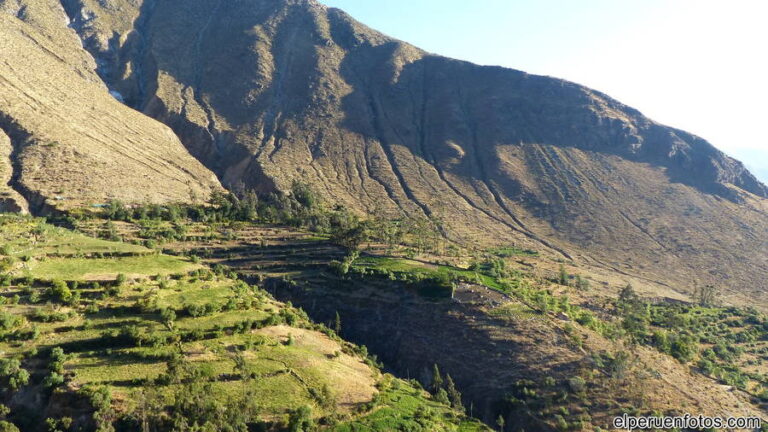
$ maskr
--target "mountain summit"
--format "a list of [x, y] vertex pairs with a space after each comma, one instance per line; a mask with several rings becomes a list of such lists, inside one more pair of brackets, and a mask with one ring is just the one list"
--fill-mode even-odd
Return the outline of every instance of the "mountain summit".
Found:
[[[601, 93], [570, 82], [497, 67], [486, 67], [433, 55], [364, 26], [340, 10], [303, 0], [66, 0], [62, 3], [70, 24], [94, 59], [103, 94], [119, 94], [124, 103], [169, 126], [187, 150], [231, 190], [251, 189], [262, 192], [288, 188], [295, 179], [307, 182], [326, 198], [364, 213], [432, 219], [450, 239], [466, 243], [514, 245], [684, 290], [711, 283], [727, 287], [732, 302], [764, 297], [768, 258], [764, 253], [768, 236], [768, 189], [739, 163], [693, 134], [661, 125]], [[13, 26], [35, 26], [31, 5], [44, 4], [53, 14], [59, 5], [39, 0], [18, 0]], [[92, 82], [92, 61], [79, 53], [64, 61]], [[55, 31], [68, 34], [63, 15]], [[117, 112], [125, 109], [116, 101], [108, 102]], [[7, 118], [9, 107], [0, 107]]]

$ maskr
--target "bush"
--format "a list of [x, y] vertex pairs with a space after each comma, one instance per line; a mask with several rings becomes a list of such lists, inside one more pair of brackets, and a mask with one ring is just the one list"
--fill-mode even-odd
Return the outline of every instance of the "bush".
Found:
[[693, 360], [698, 351], [698, 343], [691, 335], [680, 335], [669, 339], [671, 339], [670, 351], [671, 355], [682, 363], [686, 363]]
[[12, 314], [5, 312], [0, 312], [0, 330], [6, 331], [11, 330], [21, 324], [22, 320], [20, 316]]
[[329, 263], [329, 267], [333, 273], [339, 276], [343, 276], [348, 274], [350, 267], [348, 263], [334, 260]]
[[20, 432], [20, 430], [12, 423], [5, 421], [0, 421], [0, 432]]
[[312, 416], [312, 412], [310, 406], [303, 406], [290, 414], [288, 429], [291, 432], [308, 432], [314, 430], [315, 426]]
[[48, 291], [48, 295], [53, 299], [62, 302], [69, 302], [72, 298], [72, 293], [70, 289], [64, 281], [58, 280], [54, 280], [52, 284]]
[[35, 321], [48, 323], [53, 322], [61, 322], [65, 321], [73, 315], [69, 313], [57, 312], [54, 310], [48, 310], [36, 309], [31, 318]]
[[583, 378], [579, 376], [575, 376], [568, 380], [568, 386], [571, 391], [575, 393], [583, 393], [586, 389], [586, 382]]
[[655, 330], [652, 335], [651, 340], [652, 345], [656, 347], [660, 351], [664, 353], [671, 354], [671, 344], [667, 332], [660, 330]]
[[0, 359], [0, 380], [3, 384], [3, 386], [13, 391], [17, 390], [28, 383], [29, 379], [29, 374], [26, 370], [22, 368], [19, 360], [14, 358], [7, 359]]
[[64, 384], [64, 377], [60, 374], [56, 372], [52, 372], [46, 376], [42, 382], [42, 384], [46, 387], [54, 389]]
[[54, 347], [51, 351], [49, 361], [48, 369], [53, 372], [57, 373], [62, 374], [64, 370], [63, 364], [68, 358], [61, 347]]

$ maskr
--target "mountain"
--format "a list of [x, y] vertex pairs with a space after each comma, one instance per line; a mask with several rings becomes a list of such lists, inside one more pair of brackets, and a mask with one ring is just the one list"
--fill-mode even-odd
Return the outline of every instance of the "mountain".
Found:
[[[463, 413], [516, 430], [580, 430], [608, 426], [621, 413], [765, 416], [768, 398], [768, 295], [768, 189], [741, 164], [695, 135], [659, 124], [600, 92], [566, 81], [498, 67], [485, 67], [434, 55], [366, 27], [339, 10], [303, 0], [0, 0], [0, 160], [2, 212], [69, 213], [70, 231], [29, 216], [0, 217], [0, 385], [0, 429], [45, 430], [87, 429], [221, 429], [296, 430], [320, 422], [322, 430], [487, 430]], [[204, 199], [225, 188], [248, 199]], [[407, 382], [377, 373], [379, 360]]]
[[746, 165], [755, 176], [764, 183], [768, 181], [768, 150], [757, 148], [744, 148], [742, 149], [734, 149], [732, 152], [738, 157], [746, 161]]
[[73, 32], [66, 27], [67, 18], [61, 6], [53, 2], [26, 2], [4, 1], [0, 3], [0, 48], [0, 140], [3, 157], [2, 172], [8, 183], [1, 202], [4, 209], [19, 210], [28, 206], [37, 213], [51, 207], [68, 208], [103, 203], [112, 198], [135, 202], [151, 201], [158, 202], [189, 200], [191, 195], [203, 199], [221, 187], [214, 174], [191, 156], [169, 128], [127, 107], [116, 100], [95, 72], [96, 64]]
[[697, 136], [659, 124], [601, 93], [567, 81], [496, 67], [483, 67], [430, 54], [368, 28], [342, 12], [308, 0], [176, 1], [67, 0], [65, 5], [73, 26], [99, 65], [99, 75], [132, 106], [170, 126], [189, 150], [232, 189], [285, 190], [295, 179], [307, 182], [330, 200], [363, 212], [437, 219], [448, 237], [463, 243], [518, 245], [635, 277], [661, 287], [673, 286], [685, 292], [705, 283], [723, 286], [732, 302], [764, 299], [768, 224], [766, 212], [768, 189], [740, 164]]

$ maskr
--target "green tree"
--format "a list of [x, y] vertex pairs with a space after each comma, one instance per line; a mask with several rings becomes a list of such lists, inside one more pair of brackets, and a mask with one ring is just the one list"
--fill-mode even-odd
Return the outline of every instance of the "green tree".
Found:
[[53, 389], [58, 387], [64, 384], [65, 379], [62, 375], [56, 372], [52, 372], [43, 379], [42, 384], [46, 387]]
[[623, 379], [629, 370], [630, 366], [630, 358], [629, 354], [623, 351], [618, 351], [614, 356], [607, 355], [605, 359], [605, 371], [611, 378], [618, 379]]
[[0, 432], [20, 432], [20, 431], [17, 426], [14, 425], [14, 424], [4, 420], [3, 420], [1, 421], [0, 422]]
[[15, 391], [28, 383], [30, 375], [26, 370], [21, 367], [21, 363], [18, 359], [12, 358], [5, 359], [0, 359], [0, 381], [5, 388]]
[[698, 343], [694, 337], [690, 335], [683, 334], [672, 338], [670, 350], [671, 355], [683, 363], [686, 363], [694, 359], [694, 358], [698, 352]]
[[454, 382], [451, 376], [447, 373], [445, 381], [445, 387], [450, 404], [453, 408], [460, 411], [464, 410], [461, 398], [461, 394], [456, 387]]
[[667, 332], [663, 330], [655, 330], [652, 335], [651, 340], [653, 345], [660, 351], [669, 354], [671, 353], [671, 343]]
[[438, 402], [446, 405], [450, 405], [450, 402], [448, 394], [445, 389], [441, 388], [434, 394], [434, 400]]
[[315, 424], [312, 418], [312, 412], [310, 407], [305, 405], [291, 413], [289, 420], [288, 430], [291, 432], [310, 432], [315, 430]]
[[626, 305], [635, 303], [639, 301], [639, 297], [636, 293], [632, 285], [628, 283], [619, 293], [618, 301], [619, 305]]
[[112, 241], [116, 241], [120, 239], [118, 233], [117, 229], [115, 225], [112, 220], [108, 220], [102, 228], [100, 236], [105, 239]]
[[712, 285], [707, 285], [696, 288], [694, 294], [695, 299], [700, 305], [708, 307], [717, 305], [719, 303], [720, 291], [719, 289]]
[[236, 351], [233, 356], [233, 360], [235, 364], [234, 369], [235, 372], [239, 373], [242, 379], [246, 379], [250, 376], [250, 372], [248, 368], [247, 363], [242, 351]]
[[174, 327], [174, 322], [176, 319], [176, 314], [174, 310], [170, 308], [164, 308], [161, 312], [161, 319], [163, 323], [169, 330], [169, 331], [173, 331]]
[[569, 279], [570, 277], [565, 268], [564, 265], [561, 264], [559, 268], [558, 277], [558, 283], [561, 285], [569, 285]]
[[576, 275], [576, 287], [580, 290], [584, 291], [588, 291], [590, 287], [590, 285], [589, 280], [588, 280], [580, 275]]
[[335, 316], [334, 325], [333, 329], [337, 335], [341, 334], [342, 325], [341, 327], [341, 319], [338, 311], [336, 311]]
[[96, 426], [96, 432], [114, 432], [113, 422], [117, 420], [118, 415], [112, 404], [112, 396], [108, 387], [104, 386], [87, 386], [82, 388], [79, 392], [83, 396], [87, 397], [94, 410], [92, 417]]
[[48, 291], [48, 295], [52, 298], [59, 301], [66, 303], [72, 299], [72, 292], [64, 281], [59, 280], [55, 280], [52, 284]]
[[438, 365], [434, 363], [433, 367], [432, 380], [431, 386], [433, 394], [437, 394], [438, 391], [442, 388], [443, 384], [443, 379], [440, 372]]

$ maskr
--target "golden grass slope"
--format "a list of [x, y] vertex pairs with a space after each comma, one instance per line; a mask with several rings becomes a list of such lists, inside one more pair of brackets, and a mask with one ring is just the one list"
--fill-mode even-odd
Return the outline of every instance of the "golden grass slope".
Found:
[[[0, 127], [11, 142], [10, 150], [4, 139], [4, 153], [9, 153], [14, 169], [11, 185], [28, 198], [33, 208], [64, 207], [116, 199], [134, 202], [188, 201], [195, 197], [203, 199], [220, 187], [216, 177], [191, 156], [169, 128], [127, 107], [116, 100], [94, 72], [95, 65], [72, 31], [66, 28], [68, 20], [61, 7], [42, 8], [39, 3], [31, 3], [16, 13], [0, 13]], [[2, 11], [12, 12], [5, 2]]]

